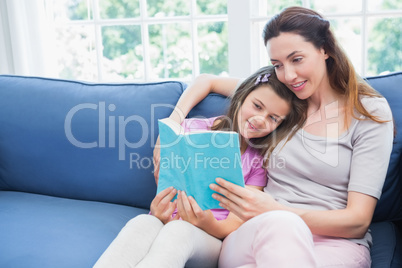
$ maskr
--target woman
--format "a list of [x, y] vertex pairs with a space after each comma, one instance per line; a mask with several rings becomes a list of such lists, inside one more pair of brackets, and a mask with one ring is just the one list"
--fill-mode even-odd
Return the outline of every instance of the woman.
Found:
[[[222, 206], [246, 222], [224, 240], [219, 262], [221, 267], [370, 267], [370, 253], [371, 237], [368, 229], [377, 201], [381, 194], [392, 146], [393, 134], [392, 114], [386, 100], [360, 78], [332, 34], [329, 22], [316, 12], [302, 7], [289, 7], [274, 17], [266, 24], [263, 35], [268, 54], [278, 77], [298, 98], [306, 100], [308, 104], [306, 124], [289, 140], [280, 142], [271, 155], [269, 161], [268, 183], [263, 192], [244, 189], [218, 178], [211, 188], [223, 195], [213, 194], [214, 198], [220, 201]], [[224, 79], [208, 75], [201, 75], [181, 98], [172, 117], [179, 121], [190, 109], [210, 92], [216, 92], [228, 96], [235, 90], [238, 80], [228, 78]], [[281, 158], [286, 165], [275, 165]], [[154, 154], [157, 163], [158, 150]]]

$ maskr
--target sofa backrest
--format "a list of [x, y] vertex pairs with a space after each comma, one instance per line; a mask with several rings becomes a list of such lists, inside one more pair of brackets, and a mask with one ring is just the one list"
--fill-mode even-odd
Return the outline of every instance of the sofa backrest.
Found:
[[158, 135], [157, 119], [169, 116], [175, 104], [186, 86], [179, 82], [167, 82], [140, 84], [95, 84], [71, 81], [41, 78], [0, 75], [0, 190], [11, 191], [19, 191], [77, 199], [109, 202], [147, 208], [155, 195], [156, 187], [153, 175], [152, 153], [155, 141]]
[[[93, 84], [74, 81], [29, 77], [0, 75], [0, 190], [21, 191], [71, 198], [116, 203], [148, 208], [156, 190], [153, 174], [152, 155], [155, 140], [158, 135], [157, 119], [168, 117], [186, 86], [179, 82], [168, 82], [137, 84]], [[367, 81], [387, 99], [393, 112], [397, 132], [382, 196], [378, 203], [373, 221], [402, 220], [402, 87], [402, 72], [392, 74], [367, 78]], [[224, 114], [229, 103], [228, 99], [220, 95], [211, 94], [190, 112], [189, 117], [209, 117]]]
[[370, 77], [367, 78], [368, 83], [386, 98], [391, 108], [393, 114], [396, 131], [394, 143], [385, 183], [383, 189], [382, 195], [378, 203], [374, 214], [373, 221], [396, 220], [402, 220], [402, 85], [402, 72], [397, 72], [386, 75]]

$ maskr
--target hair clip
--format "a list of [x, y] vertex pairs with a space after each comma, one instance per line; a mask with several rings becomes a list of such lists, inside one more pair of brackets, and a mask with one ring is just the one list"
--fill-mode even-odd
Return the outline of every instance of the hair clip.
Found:
[[266, 74], [264, 75], [260, 75], [256, 80], [255, 85], [259, 84], [260, 83], [268, 82], [269, 80], [268, 78], [272, 75], [270, 74]]

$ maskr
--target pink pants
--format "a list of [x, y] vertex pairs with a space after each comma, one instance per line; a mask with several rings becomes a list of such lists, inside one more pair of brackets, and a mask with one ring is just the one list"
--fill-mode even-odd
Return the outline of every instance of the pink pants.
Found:
[[371, 263], [370, 253], [368, 248], [345, 239], [328, 237], [313, 235], [302, 219], [294, 213], [283, 211], [272, 211], [258, 216], [246, 222], [237, 230], [232, 233], [224, 240], [219, 261], [219, 267], [287, 267], [328, 267], [369, 268]]

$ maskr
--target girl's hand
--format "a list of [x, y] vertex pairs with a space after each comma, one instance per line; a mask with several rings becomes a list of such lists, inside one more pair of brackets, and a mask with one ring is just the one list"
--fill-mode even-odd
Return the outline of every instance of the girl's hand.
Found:
[[179, 218], [179, 217], [178, 213], [174, 218], [172, 218], [172, 214], [176, 208], [177, 204], [176, 200], [172, 202], [170, 201], [173, 199], [177, 192], [177, 190], [172, 187], [170, 187], [166, 189], [157, 194], [151, 203], [150, 210], [151, 210], [151, 214], [156, 217], [160, 220], [165, 224], [169, 222], [170, 221], [175, 220]]
[[221, 194], [221, 195], [213, 193], [212, 197], [220, 202], [222, 207], [228, 210], [236, 215], [244, 221], [246, 221], [252, 218], [261, 214], [269, 211], [283, 209], [281, 205], [276, 201], [268, 194], [259, 190], [252, 188], [245, 188], [226, 181], [226, 180], [219, 178], [216, 179], [217, 184], [211, 184], [210, 187], [213, 190]]
[[188, 222], [201, 229], [205, 230], [212, 222], [216, 220], [210, 210], [203, 211], [199, 206], [193, 197], [187, 197], [184, 191], [179, 191], [177, 201], [177, 205], [178, 213], [182, 219]]

